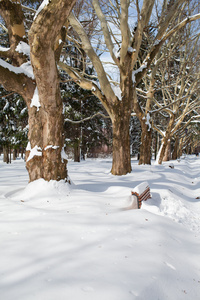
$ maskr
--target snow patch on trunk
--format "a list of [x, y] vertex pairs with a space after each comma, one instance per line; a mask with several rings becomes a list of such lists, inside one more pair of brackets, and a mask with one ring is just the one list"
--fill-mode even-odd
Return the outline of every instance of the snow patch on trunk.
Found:
[[163, 142], [160, 147], [159, 151], [156, 158], [155, 165], [159, 165], [158, 164], [160, 157], [163, 146]]
[[44, 148], [45, 151], [51, 148], [55, 150], [59, 148], [59, 146], [57, 146], [49, 145]]
[[30, 161], [34, 156], [42, 156], [42, 151], [41, 147], [38, 147], [37, 145], [33, 148], [31, 150], [30, 142], [29, 142], [26, 150], [28, 149], [30, 152], [29, 156], [26, 162]]
[[34, 107], [33, 106], [37, 107], [37, 111], [39, 111], [39, 107], [41, 107], [39, 99], [38, 89], [36, 86], [34, 93], [33, 98], [32, 98], [30, 107]]
[[36, 12], [35, 16], [34, 17], [34, 21], [38, 15], [43, 9], [43, 8], [49, 4], [49, 0], [43, 0], [43, 1]]

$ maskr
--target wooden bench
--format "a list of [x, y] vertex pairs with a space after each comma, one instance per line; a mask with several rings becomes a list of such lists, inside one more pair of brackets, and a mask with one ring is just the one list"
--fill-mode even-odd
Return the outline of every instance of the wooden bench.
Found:
[[133, 202], [137, 201], [137, 207], [134, 207], [140, 209], [142, 204], [142, 201], [146, 201], [147, 199], [151, 198], [150, 189], [148, 182], [144, 182], [138, 185], [131, 191], [132, 197], [134, 197]]

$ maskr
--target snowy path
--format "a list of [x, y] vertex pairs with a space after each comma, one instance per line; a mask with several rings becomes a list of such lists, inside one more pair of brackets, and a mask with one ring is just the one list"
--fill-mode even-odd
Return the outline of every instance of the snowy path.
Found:
[[[168, 300], [199, 300], [200, 290], [200, 199], [196, 199], [200, 194], [200, 159], [192, 156], [180, 161], [173, 162], [175, 169], [169, 169], [169, 163], [165, 163], [161, 166], [138, 166], [136, 161], [133, 161], [133, 173], [120, 177], [112, 176], [109, 171], [111, 167], [111, 160], [94, 160], [78, 163], [69, 162], [68, 168], [73, 185], [70, 187], [52, 182], [48, 184], [42, 181], [27, 185], [28, 178], [23, 161], [19, 160], [10, 165], [5, 165], [0, 160], [0, 299], [5, 300], [64, 300], [68, 299], [85, 300], [153, 300], [157, 299]], [[130, 189], [142, 181], [148, 181], [151, 188], [152, 198], [144, 203], [141, 210], [122, 210], [130, 204]]]

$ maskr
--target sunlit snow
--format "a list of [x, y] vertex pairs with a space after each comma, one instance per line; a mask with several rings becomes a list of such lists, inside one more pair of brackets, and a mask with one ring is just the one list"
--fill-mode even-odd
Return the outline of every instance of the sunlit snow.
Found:
[[[82, 161], [76, 164], [70, 160], [67, 167], [72, 185], [67, 184], [63, 181], [58, 182], [54, 181], [47, 182], [42, 179], [28, 184], [28, 176], [24, 161], [19, 159], [9, 164], [4, 164], [0, 155], [0, 238], [1, 242], [0, 253], [0, 299], [5, 300], [19, 299], [24, 300], [56, 300], [76, 299], [87, 300], [153, 300], [157, 299], [166, 300], [199, 300], [200, 286], [200, 157], [193, 156], [182, 157], [179, 161], [173, 161], [174, 169], [168, 167], [172, 162], [166, 162], [161, 165], [151, 165], [139, 166], [137, 160], [132, 160], [132, 173], [122, 176], [114, 176], [110, 174], [111, 164], [111, 159], [97, 159]], [[150, 185], [152, 198], [143, 203], [141, 209], [127, 209], [131, 203], [131, 191], [139, 184], [146, 181]]]

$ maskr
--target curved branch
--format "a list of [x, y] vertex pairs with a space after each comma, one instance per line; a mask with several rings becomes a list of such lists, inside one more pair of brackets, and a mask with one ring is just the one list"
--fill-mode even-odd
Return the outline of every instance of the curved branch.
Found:
[[[35, 89], [35, 81], [29, 77], [24, 74], [23, 72], [19, 73], [17, 73], [13, 71], [8, 68], [6, 68], [0, 64], [0, 82], [7, 91], [11, 91], [15, 92], [19, 94], [23, 97], [26, 102], [27, 106], [30, 105], [29, 99], [30, 100], [31, 100]], [[19, 69], [16, 67], [11, 67], [14, 68]]]
[[75, 82], [82, 88], [88, 90], [90, 90], [97, 98], [101, 100], [104, 106], [109, 113], [109, 109], [107, 105], [107, 100], [98, 87], [94, 82], [85, 78], [76, 70], [75, 70], [64, 63], [63, 62], [59, 62], [59, 67], [65, 71], [72, 79]]
[[121, 3], [121, 12], [120, 21], [120, 25], [122, 40], [121, 48], [120, 53], [120, 64], [123, 65], [125, 58], [127, 54], [128, 47], [130, 43], [130, 35], [128, 23], [128, 12], [129, 2], [125, 0], [126, 1], [122, 0]]
[[107, 78], [106, 73], [104, 69], [101, 61], [98, 56], [95, 52], [89, 40], [85, 31], [80, 23], [73, 14], [72, 12], [69, 17], [70, 24], [71, 24], [74, 29], [79, 35], [82, 42], [82, 46], [84, 50], [92, 62], [96, 71], [98, 75], [99, 83], [100, 81], [101, 88], [106, 97], [109, 101], [113, 102], [118, 99], [117, 98], [112, 89], [109, 81]]
[[138, 23], [136, 31], [134, 37], [134, 42], [133, 47], [135, 50], [132, 54], [131, 70], [132, 69], [133, 69], [137, 61], [140, 48], [142, 40], [142, 35], [144, 28], [147, 24], [151, 15], [153, 7], [155, 1], [153, 0], [145, 0], [144, 2], [143, 0], [143, 5], [141, 10], [140, 17], [138, 14]]
[[[9, 58], [11, 58], [14, 65], [19, 65], [25, 62], [26, 57], [25, 57], [17, 52], [15, 50], [20, 41], [25, 41], [25, 34], [24, 19], [24, 15], [22, 11], [22, 8], [20, 3], [16, 1], [10, 1], [2, 0], [4, 1], [0, 1], [0, 13], [6, 24], [9, 37], [10, 49], [8, 53], [7, 51], [8, 57]], [[5, 57], [2, 52], [1, 53], [1, 57]]]
[[98, 0], [93, 0], [93, 5], [97, 15], [101, 23], [101, 25], [103, 32], [105, 40], [105, 42], [109, 50], [111, 56], [114, 62], [118, 65], [119, 65], [119, 62], [113, 52], [114, 48], [111, 38], [111, 36], [108, 28], [107, 23], [105, 16], [102, 11]]
[[7, 33], [8, 33], [8, 29], [1, 23], [0, 22], [0, 27]]
[[69, 122], [74, 124], [78, 124], [89, 120], [92, 119], [97, 116], [100, 116], [104, 118], [110, 118], [110, 117], [103, 114], [99, 112], [97, 113], [96, 113], [93, 115], [89, 117], [87, 117], [81, 120], [76, 121], [68, 119], [69, 118], [64, 119], [65, 122]]
[[164, 21], [163, 20], [163, 16], [162, 16], [159, 30], [156, 39], [157, 37], [157, 40], [161, 39], [164, 34], [166, 31], [169, 24], [174, 17], [174, 16], [177, 11], [179, 7], [179, 6], [183, 4], [184, 0], [177, 0], [173, 5], [170, 10], [167, 10], [167, 4], [164, 8], [163, 6], [164, 10], [162, 13], [162, 14], [166, 14]]

